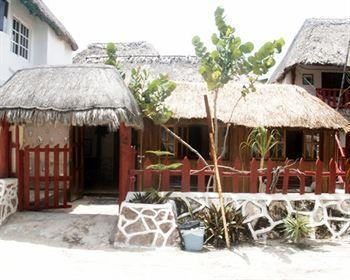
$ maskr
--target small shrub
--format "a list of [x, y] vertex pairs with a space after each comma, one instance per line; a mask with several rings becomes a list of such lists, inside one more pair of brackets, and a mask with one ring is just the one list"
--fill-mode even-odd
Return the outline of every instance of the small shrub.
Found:
[[[222, 215], [220, 207], [215, 206], [217, 205], [212, 204], [208, 209], [204, 210], [200, 218], [203, 220], [205, 227], [205, 244], [210, 244], [217, 248], [221, 248], [225, 247], [225, 238], [223, 222]], [[231, 243], [235, 243], [239, 242], [247, 231], [246, 225], [244, 223], [245, 218], [240, 211], [238, 211], [233, 207], [229, 205], [225, 205], [225, 213], [228, 229], [228, 231]]]
[[170, 197], [172, 193], [170, 192], [169, 192], [163, 196], [156, 190], [155, 189], [151, 189], [147, 191], [142, 193], [136, 193], [132, 199], [130, 201], [131, 203], [150, 204], [164, 204], [168, 202]]
[[288, 239], [297, 244], [301, 244], [300, 243], [301, 240], [308, 237], [311, 231], [311, 229], [308, 222], [306, 218], [297, 214], [295, 216], [291, 216], [287, 217], [284, 221], [284, 227], [285, 227], [284, 231], [287, 239]]

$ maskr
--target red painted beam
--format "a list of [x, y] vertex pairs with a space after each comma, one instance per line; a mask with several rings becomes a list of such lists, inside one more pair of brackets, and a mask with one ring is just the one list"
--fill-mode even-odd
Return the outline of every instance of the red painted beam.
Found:
[[0, 136], [0, 178], [8, 178], [9, 176], [9, 148], [9, 138], [10, 134], [9, 129], [9, 123], [4, 120], [1, 121]]

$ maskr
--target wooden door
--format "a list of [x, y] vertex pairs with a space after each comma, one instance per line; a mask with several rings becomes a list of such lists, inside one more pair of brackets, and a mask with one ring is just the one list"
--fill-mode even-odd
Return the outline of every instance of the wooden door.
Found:
[[70, 185], [70, 200], [73, 201], [82, 197], [84, 193], [84, 127], [72, 127], [70, 133], [71, 152], [70, 161], [71, 182]]

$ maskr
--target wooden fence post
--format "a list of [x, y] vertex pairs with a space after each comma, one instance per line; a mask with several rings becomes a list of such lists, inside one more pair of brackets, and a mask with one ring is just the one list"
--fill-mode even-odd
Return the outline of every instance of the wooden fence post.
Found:
[[184, 192], [190, 192], [190, 173], [191, 167], [190, 162], [187, 157], [185, 157], [182, 162], [183, 166], [182, 167], [182, 175], [181, 186], [181, 190]]
[[60, 155], [59, 150], [59, 145], [56, 145], [54, 148], [54, 207], [57, 208], [59, 207], [59, 159]]
[[258, 166], [257, 161], [253, 158], [250, 165], [250, 193], [257, 193], [258, 191], [257, 185], [258, 177]]
[[9, 160], [10, 162], [9, 154], [10, 156], [9, 149], [10, 149], [9, 140], [10, 134], [9, 129], [9, 125], [7, 121], [3, 119], [0, 124], [0, 178], [8, 178], [10, 170], [9, 169]]
[[333, 158], [332, 158], [329, 163], [329, 170], [330, 174], [329, 178], [328, 191], [329, 194], [333, 194], [335, 193], [336, 185], [336, 164]]
[[34, 155], [34, 178], [35, 176], [34, 183], [35, 184], [34, 191], [34, 207], [37, 209], [41, 208], [40, 207], [40, 165], [40, 146], [38, 146], [35, 148]]
[[345, 186], [345, 193], [348, 194], [350, 193], [350, 178], [348, 178], [347, 173], [350, 172], [350, 160], [348, 159], [345, 164], [345, 180], [344, 178]]
[[273, 163], [270, 157], [267, 162], [267, 171], [266, 178], [267, 176], [266, 185], [266, 194], [270, 194], [271, 192], [272, 175], [273, 167]]
[[322, 182], [323, 178], [322, 174], [323, 170], [323, 163], [318, 159], [317, 158], [316, 164], [315, 181], [316, 184], [315, 189], [315, 194], [319, 194], [318, 195], [322, 193]]
[[289, 180], [289, 168], [287, 167], [284, 168], [283, 181], [283, 186], [282, 193], [284, 194], [288, 194]]
[[[238, 193], [239, 191], [239, 174], [237, 173], [236, 172], [233, 176], [232, 182], [233, 180], [233, 191], [234, 193]], [[241, 170], [242, 166], [242, 164], [239, 158], [237, 157], [235, 160], [234, 165], [234, 169], [239, 170]]]
[[49, 208], [50, 202], [49, 198], [50, 180], [49, 181], [50, 173], [50, 149], [49, 145], [46, 145], [45, 148], [45, 207], [48, 208]]
[[[153, 183], [152, 180], [152, 170], [146, 169], [147, 167], [148, 166], [152, 164], [149, 158], [147, 156], [144, 162], [144, 168], [143, 187], [146, 188], [151, 188]], [[144, 190], [143, 188], [142, 192]]]
[[301, 173], [299, 175], [300, 184], [300, 188], [299, 190], [300, 194], [305, 194], [305, 175], [303, 174], [304, 170], [304, 162], [303, 158], [301, 158], [299, 164], [299, 169]]
[[[198, 191], [200, 192], [204, 192], [206, 191], [205, 180], [205, 173], [206, 172], [202, 171], [197, 174], [197, 183]], [[201, 161], [203, 160], [198, 159], [197, 164], [197, 170], [200, 170], [204, 168], [205, 166], [205, 164]]]

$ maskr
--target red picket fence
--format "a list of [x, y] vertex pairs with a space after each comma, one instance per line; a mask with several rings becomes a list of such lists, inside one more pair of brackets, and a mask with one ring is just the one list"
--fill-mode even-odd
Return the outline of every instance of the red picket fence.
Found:
[[67, 197], [70, 179], [69, 172], [69, 157], [70, 149], [66, 144], [63, 148], [58, 146], [52, 147], [48, 146], [31, 148], [28, 146], [22, 150], [18, 150], [17, 170], [19, 182], [19, 200], [20, 210], [35, 210], [55, 208], [65, 208], [70, 207], [67, 203], [68, 199]]
[[[275, 183], [276, 188], [272, 188], [274, 178], [273, 173], [279, 168], [269, 159], [264, 170], [259, 170], [259, 163], [254, 159], [250, 162], [250, 170], [246, 171], [241, 171], [242, 165], [240, 160], [236, 159], [231, 169], [220, 167], [221, 179], [225, 180], [224, 191], [236, 193], [243, 192], [254, 193], [258, 193], [259, 187], [259, 177], [262, 176], [266, 185], [266, 194], [278, 192], [283, 194], [296, 193], [305, 194], [307, 186], [314, 182], [314, 194], [320, 194], [325, 192], [331, 194], [335, 193], [337, 181], [342, 177], [345, 193], [350, 193], [350, 184], [346, 178], [346, 172], [339, 169], [333, 159], [328, 163], [328, 170], [323, 170], [323, 162], [319, 160], [316, 161], [315, 170], [305, 170], [303, 158], [295, 164], [280, 169], [279, 175], [274, 177], [279, 180]], [[141, 191], [155, 186], [157, 180], [161, 174], [161, 182], [160, 191], [166, 191], [175, 190], [183, 192], [188, 192], [192, 191], [205, 192], [208, 177], [213, 176], [214, 172], [212, 170], [204, 169], [205, 165], [200, 161], [195, 162], [196, 168], [191, 168], [191, 163], [186, 157], [182, 161], [182, 168], [178, 170], [168, 170], [164, 171], [150, 170], [129, 170], [129, 191]], [[182, 177], [177, 188], [171, 188], [171, 177]], [[242, 192], [242, 185], [244, 180], [248, 190]], [[144, 166], [151, 164], [150, 160], [146, 159]], [[350, 165], [347, 161], [345, 170], [349, 170]], [[196, 181], [191, 179], [196, 177]]]
[[[316, 88], [316, 96], [333, 108], [337, 108], [338, 106], [340, 91], [340, 89]], [[347, 90], [343, 91], [341, 99], [339, 105], [340, 108], [349, 108], [350, 98], [350, 90]]]

